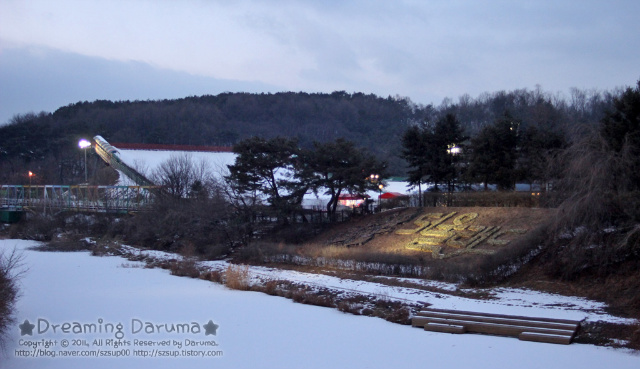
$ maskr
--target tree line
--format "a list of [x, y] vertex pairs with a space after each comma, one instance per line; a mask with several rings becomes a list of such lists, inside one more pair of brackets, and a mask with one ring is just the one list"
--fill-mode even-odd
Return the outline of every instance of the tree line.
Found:
[[[77, 148], [78, 140], [100, 134], [111, 142], [232, 146], [253, 136], [269, 139], [279, 136], [294, 137], [302, 148], [311, 148], [315, 142], [329, 142], [341, 138], [354, 142], [358, 148], [366, 148], [380, 160], [388, 162], [390, 175], [403, 176], [407, 174], [407, 163], [402, 157], [402, 136], [409, 127], [435, 122], [451, 113], [459, 121], [465, 136], [474, 137], [486, 126], [491, 125], [508, 111], [523, 130], [532, 125], [547, 131], [549, 127], [562, 129], [571, 141], [582, 135], [586, 128], [596, 126], [604, 113], [613, 108], [613, 101], [623, 90], [604, 91], [572, 89], [568, 95], [548, 93], [538, 88], [485, 93], [473, 98], [465, 94], [456, 101], [447, 98], [440, 104], [416, 104], [409, 99], [397, 96], [382, 97], [370, 94], [344, 92], [322, 93], [285, 92], [272, 94], [230, 93], [189, 97], [171, 100], [78, 102], [64, 106], [51, 113], [29, 113], [16, 115], [8, 123], [0, 127], [0, 183], [28, 183], [24, 167], [38, 174], [39, 183], [74, 184], [81, 178], [84, 166], [82, 153]], [[93, 178], [101, 177], [99, 162], [93, 160], [88, 163]]]
[[522, 120], [514, 118], [508, 110], [491, 124], [483, 126], [473, 137], [468, 137], [455, 114], [449, 113], [433, 122], [426, 121], [408, 128], [402, 138], [402, 156], [408, 164], [408, 182], [420, 192], [423, 185], [430, 184], [433, 191], [444, 190], [450, 192], [460, 189], [469, 189], [472, 184], [482, 183], [485, 191], [491, 183], [501, 190], [513, 190], [517, 181], [523, 181], [532, 185], [537, 182], [543, 189], [550, 178], [549, 165], [568, 144], [569, 139], [562, 126], [550, 125], [523, 125]]

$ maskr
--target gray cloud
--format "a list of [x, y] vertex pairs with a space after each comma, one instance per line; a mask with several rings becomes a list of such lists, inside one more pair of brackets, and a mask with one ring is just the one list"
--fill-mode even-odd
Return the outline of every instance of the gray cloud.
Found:
[[[0, 48], [4, 57], [8, 44], [15, 48], [43, 47], [50, 58], [53, 50], [94, 57], [85, 69], [91, 70], [99, 60], [115, 68], [104, 90], [113, 92], [108, 96], [126, 95], [138, 90], [136, 97], [152, 90], [131, 86], [128, 68], [134, 65], [150, 68], [177, 87], [156, 87], [167, 96], [175, 96], [185, 91], [201, 91], [221, 80], [246, 82], [248, 86], [264, 86], [268, 89], [320, 92], [339, 90], [369, 92], [385, 96], [398, 94], [422, 103], [439, 102], [445, 97], [455, 98], [465, 93], [475, 95], [488, 91], [533, 87], [537, 84], [550, 91], [567, 91], [570, 87], [607, 89], [622, 85], [632, 85], [639, 78], [640, 42], [639, 2], [634, 0], [586, 1], [531, 0], [452, 1], [396, 1], [374, 0], [330, 1], [293, 0], [273, 1], [134, 0], [128, 1], [74, 1], [70, 0], [21, 2], [0, 0]], [[47, 69], [48, 84], [68, 84], [67, 90], [87, 91], [79, 77], [56, 80], [55, 74], [66, 74], [62, 61], [54, 59], [52, 64], [63, 70]], [[26, 63], [21, 69], [25, 85], [33, 84]], [[83, 66], [78, 64], [75, 76], [81, 73]], [[142, 85], [154, 84], [152, 78]]]
[[43, 48], [5, 49], [0, 56], [0, 124], [5, 123], [16, 114], [45, 111], [51, 112], [60, 107], [80, 101], [91, 101], [99, 99], [118, 100], [145, 100], [178, 98], [195, 95], [216, 94], [227, 91], [236, 92], [274, 92], [282, 89], [259, 82], [228, 80], [197, 76], [186, 73], [156, 68], [144, 63], [113, 61]]

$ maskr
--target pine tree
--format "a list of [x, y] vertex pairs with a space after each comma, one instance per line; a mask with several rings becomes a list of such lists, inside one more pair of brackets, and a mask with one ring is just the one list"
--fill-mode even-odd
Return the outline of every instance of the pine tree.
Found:
[[237, 156], [234, 164], [228, 166], [230, 174], [225, 177], [230, 184], [234, 192], [243, 195], [251, 195], [257, 193], [265, 194], [269, 203], [286, 222], [286, 217], [294, 207], [300, 204], [302, 196], [294, 188], [296, 184], [304, 185], [294, 180], [293, 176], [296, 170], [296, 165], [300, 152], [296, 139], [277, 137], [269, 140], [257, 137], [253, 137], [237, 143], [233, 149]]
[[464, 135], [460, 123], [453, 114], [448, 114], [437, 121], [431, 135], [430, 149], [432, 165], [431, 172], [431, 177], [437, 188], [438, 183], [446, 183], [448, 192], [453, 192], [455, 183], [458, 179], [458, 169], [457, 165], [460, 161], [460, 152], [463, 146], [462, 142], [467, 139]]
[[403, 150], [400, 156], [407, 162], [409, 169], [407, 172], [408, 176], [407, 181], [411, 187], [418, 187], [419, 194], [420, 206], [423, 206], [422, 201], [422, 185], [424, 182], [426, 174], [427, 142], [427, 137], [424, 131], [417, 126], [412, 126], [405, 132], [402, 138], [402, 144]]
[[529, 125], [521, 134], [519, 156], [517, 165], [518, 179], [525, 181], [531, 185], [535, 182], [539, 182], [544, 190], [544, 185], [548, 180], [549, 165], [552, 159], [563, 149], [567, 147], [567, 141], [564, 132], [560, 130], [554, 130], [544, 127], [539, 127], [535, 125]]
[[516, 164], [518, 153], [518, 134], [520, 122], [512, 117], [507, 111], [504, 116], [492, 125], [484, 127], [475, 137], [471, 139], [471, 153], [467, 175], [473, 180], [484, 182], [484, 189], [488, 190], [488, 184], [496, 184], [500, 190], [513, 189], [515, 185], [516, 175]]
[[314, 191], [324, 190], [330, 199], [326, 206], [328, 214], [335, 214], [337, 207], [339, 196], [344, 193], [364, 193], [372, 184], [366, 180], [371, 173], [378, 174], [381, 178], [385, 175], [386, 163], [378, 161], [374, 156], [364, 149], [357, 148], [354, 143], [343, 139], [337, 139], [336, 141], [324, 143], [315, 143], [313, 150], [308, 152], [304, 163], [305, 167], [303, 177], [308, 178]]
[[466, 140], [459, 122], [453, 114], [447, 114], [432, 125], [427, 123], [420, 127], [414, 126], [409, 128], [403, 136], [402, 142], [403, 148], [402, 157], [407, 161], [409, 168], [408, 172], [409, 176], [408, 182], [413, 186], [418, 186], [420, 193], [422, 184], [426, 182], [434, 183], [434, 187], [437, 192], [439, 184], [446, 183], [448, 191], [453, 191], [454, 183], [459, 179], [457, 165], [460, 160], [459, 152], [462, 148], [462, 142]]

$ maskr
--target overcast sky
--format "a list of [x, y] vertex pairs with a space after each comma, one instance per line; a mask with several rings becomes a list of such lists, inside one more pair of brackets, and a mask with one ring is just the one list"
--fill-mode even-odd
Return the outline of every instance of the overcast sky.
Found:
[[541, 87], [544, 91], [568, 93], [570, 87], [601, 90], [633, 85], [640, 77], [640, 0], [528, 0], [424, 0], [420, 1], [376, 0], [219, 0], [0, 0], [0, 124], [19, 113], [49, 111], [77, 101], [175, 98], [228, 91], [269, 92], [287, 91], [330, 92], [337, 90], [406, 97], [419, 104], [439, 104], [445, 96], [455, 100], [466, 92], [474, 97], [483, 92]]

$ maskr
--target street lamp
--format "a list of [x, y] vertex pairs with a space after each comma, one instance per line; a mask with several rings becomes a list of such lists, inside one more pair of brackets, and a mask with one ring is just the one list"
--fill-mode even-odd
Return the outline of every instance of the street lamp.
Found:
[[29, 183], [29, 203], [31, 203], [32, 191], [32, 178], [34, 175], [35, 174], [31, 171], [28, 171]]
[[462, 149], [458, 146], [455, 144], [449, 144], [448, 147], [447, 152], [452, 155], [457, 155], [461, 153], [462, 151]]
[[88, 181], [87, 176], [87, 162], [86, 149], [91, 146], [91, 144], [88, 140], [84, 139], [81, 139], [79, 142], [79, 147], [84, 150], [84, 161], [85, 181], [85, 185]]
[[384, 186], [380, 181], [380, 175], [378, 174], [371, 174], [367, 179], [370, 183], [379, 185], [377, 186], [379, 190], [378, 203], [379, 209], [381, 205], [381, 193]]

